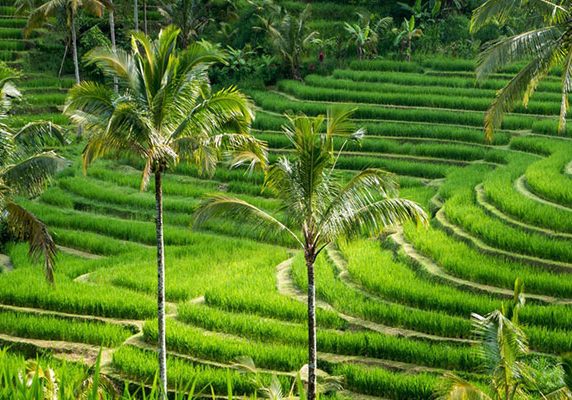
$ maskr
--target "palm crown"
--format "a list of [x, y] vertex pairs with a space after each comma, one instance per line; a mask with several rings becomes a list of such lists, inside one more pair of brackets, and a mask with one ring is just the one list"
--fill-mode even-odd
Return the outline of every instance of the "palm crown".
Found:
[[84, 152], [84, 168], [95, 159], [108, 153], [127, 152], [133, 153], [145, 160], [142, 188], [146, 186], [152, 172], [162, 172], [182, 160], [195, 162], [203, 173], [212, 173], [224, 149], [241, 149], [241, 156], [251, 155], [253, 160], [263, 159], [260, 144], [248, 134], [253, 115], [250, 101], [234, 87], [212, 93], [208, 77], [208, 67], [214, 63], [223, 61], [223, 54], [217, 49], [205, 42], [191, 44], [186, 50], [175, 55], [178, 30], [171, 26], [163, 30], [155, 42], [140, 32], [132, 36], [132, 55], [121, 50], [95, 49], [86, 56], [89, 62], [97, 65], [107, 76], [116, 77], [121, 90], [119, 94], [102, 84], [84, 81], [70, 90], [65, 111], [76, 124], [83, 126], [92, 134]]
[[[35, 260], [43, 256], [44, 271], [48, 280], [53, 283], [56, 248], [55, 244], [45, 225], [34, 215], [18, 204], [16, 196], [33, 197], [39, 195], [54, 174], [65, 166], [65, 160], [58, 156], [52, 151], [42, 151], [46, 144], [51, 143], [55, 140], [61, 143], [65, 142], [61, 128], [49, 122], [36, 121], [16, 130], [0, 121], [0, 220], [5, 219], [13, 234], [19, 239], [28, 240], [30, 247], [30, 254]], [[6, 119], [13, 99], [20, 97], [20, 92], [10, 83], [9, 76], [0, 79], [0, 120]]]
[[199, 225], [214, 214], [255, 215], [264, 225], [277, 227], [290, 233], [303, 248], [306, 244], [314, 250], [316, 256], [324, 247], [341, 235], [351, 236], [364, 231], [379, 231], [385, 226], [409, 220], [426, 223], [426, 214], [416, 203], [398, 197], [398, 185], [392, 175], [379, 169], [365, 169], [343, 184], [334, 169], [339, 154], [334, 153], [334, 137], [345, 137], [347, 141], [360, 139], [365, 132], [361, 129], [356, 130], [349, 118], [354, 110], [345, 108], [329, 109], [327, 117], [321, 116], [314, 118], [302, 115], [288, 117], [289, 123], [282, 129], [294, 147], [293, 158], [282, 157], [268, 167], [264, 187], [280, 199], [289, 219], [288, 225], [302, 228], [301, 236], [293, 233], [287, 226], [268, 214], [240, 200], [222, 196], [212, 196], [196, 214], [196, 221]]
[[533, 11], [545, 21], [544, 25], [536, 29], [497, 40], [491, 44], [481, 53], [478, 61], [477, 78], [482, 79], [502, 66], [520, 60], [527, 60], [527, 65], [501, 89], [485, 115], [485, 132], [487, 139], [491, 140], [494, 130], [500, 127], [504, 113], [509, 112], [520, 99], [525, 107], [539, 83], [554, 66], [562, 66], [562, 98], [558, 130], [561, 134], [565, 128], [568, 105], [568, 95], [572, 88], [572, 49], [570, 40], [571, 28], [570, 22], [572, 2], [568, 0], [555, 2], [548, 0], [527, 0], [523, 1], [505, 0], [488, 0], [474, 11], [471, 23], [471, 30], [474, 31], [492, 22], [503, 23], [522, 6], [528, 11]]

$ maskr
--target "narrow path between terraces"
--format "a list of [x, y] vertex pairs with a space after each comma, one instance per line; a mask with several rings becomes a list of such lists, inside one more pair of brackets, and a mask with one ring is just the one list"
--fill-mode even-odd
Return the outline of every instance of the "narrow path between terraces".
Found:
[[[409, 337], [434, 341], [443, 342], [466, 343], [474, 343], [474, 341], [468, 339], [452, 338], [433, 335], [407, 329], [388, 326], [356, 317], [348, 315], [337, 310], [329, 304], [321, 300], [317, 299], [316, 303], [317, 307], [335, 312], [341, 318], [345, 320], [352, 325], [387, 335], [405, 337]], [[277, 287], [280, 294], [297, 300], [304, 303], [307, 303], [306, 295], [296, 287], [291, 275], [293, 260], [295, 259], [291, 258], [278, 265], [276, 269]]]
[[481, 251], [486, 254], [503, 257], [519, 262], [524, 262], [533, 265], [544, 267], [548, 269], [570, 272], [572, 271], [572, 264], [568, 263], [519, 254], [493, 247], [487, 244], [483, 241], [467, 232], [460, 227], [450, 222], [447, 218], [443, 209], [440, 209], [435, 215], [435, 220], [441, 229], [470, 244]]
[[526, 183], [526, 177], [523, 175], [515, 181], [515, 187], [518, 192], [523, 195], [537, 202], [544, 204], [563, 210], [567, 211], [572, 212], [572, 208], [570, 208], [560, 204], [552, 202], [536, 195], [529, 190]]
[[[432, 260], [418, 253], [411, 244], [406, 241], [401, 229], [388, 237], [397, 245], [410, 260], [427, 273], [438, 278], [448, 281], [456, 286], [460, 286], [486, 293], [491, 293], [512, 298], [514, 294], [513, 290], [482, 284], [456, 277], [447, 273], [437, 264]], [[553, 304], [572, 304], [572, 299], [558, 298], [544, 295], [527, 293], [526, 296], [527, 298]]]
[[572, 240], [572, 234], [568, 233], [560, 232], [528, 224], [518, 220], [504, 213], [489, 202], [482, 184], [478, 184], [475, 188], [477, 203], [486, 210], [489, 214], [502, 220], [506, 223], [530, 232], [539, 233], [551, 237]]

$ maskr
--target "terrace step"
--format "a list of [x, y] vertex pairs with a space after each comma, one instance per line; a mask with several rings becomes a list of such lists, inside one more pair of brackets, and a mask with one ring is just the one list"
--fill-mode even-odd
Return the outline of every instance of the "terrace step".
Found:
[[[384, 108], [407, 110], [446, 111], [460, 113], [471, 113], [482, 112], [479, 110], [470, 110], [441, 107], [415, 106], [400, 105], [380, 103], [355, 102], [347, 101], [331, 101], [321, 100], [301, 99], [287, 93], [274, 89], [270, 89], [269, 92], [279, 95], [292, 101], [303, 102], [307, 103], [328, 104], [337, 105], [335, 104], [356, 105], [372, 106]], [[524, 116], [541, 120], [552, 119], [555, 115], [549, 114], [550, 115], [527, 113], [519, 113], [509, 112], [504, 115], [511, 116]]]
[[57, 245], [57, 248], [61, 251], [68, 254], [82, 258], [87, 259], [95, 260], [104, 258], [103, 256], [90, 253], [80, 250], [72, 248], [59, 245]]
[[496, 248], [493, 247], [485, 243], [480, 239], [473, 236], [465, 231], [460, 227], [450, 222], [441, 208], [436, 214], [434, 219], [443, 230], [471, 245], [486, 254], [506, 258], [518, 262], [522, 262], [562, 272], [572, 272], [572, 264], [564, 262], [549, 260], [536, 257], [523, 255]]
[[520, 221], [504, 213], [492, 204], [488, 202], [487, 197], [482, 184], [478, 184], [475, 188], [477, 203], [487, 211], [492, 216], [502, 220], [506, 223], [533, 233], [540, 233], [550, 237], [562, 239], [572, 239], [572, 234], [550, 230], [550, 229], [534, 226]]
[[104, 360], [110, 358], [110, 354], [111, 349], [86, 344], [63, 341], [23, 338], [4, 334], [0, 334], [0, 343], [12, 347], [18, 347], [33, 348], [38, 352], [50, 351], [55, 358], [70, 362], [79, 362], [91, 367], [96, 361], [101, 348], [102, 352], [102, 365]]
[[557, 208], [566, 211], [572, 212], [572, 208], [570, 208], [561, 204], [555, 203], [545, 199], [531, 192], [528, 188], [526, 181], [526, 176], [522, 175], [522, 176], [518, 178], [515, 182], [514, 186], [518, 192], [527, 197], [537, 202]]
[[[398, 231], [388, 236], [415, 265], [430, 275], [453, 284], [454, 286], [461, 287], [485, 293], [494, 294], [509, 298], [514, 297], [514, 291], [494, 286], [474, 282], [453, 276], [444, 271], [441, 267], [432, 260], [418, 253], [412, 245], [406, 241], [402, 231], [400, 228]], [[544, 295], [527, 293], [525, 297], [546, 303], [557, 304], [572, 304], [572, 299], [558, 298]]]
[[[467, 339], [444, 337], [420, 332], [402, 328], [392, 327], [384, 325], [345, 314], [337, 310], [329, 304], [320, 299], [316, 299], [316, 306], [323, 309], [337, 313], [339, 317], [345, 320], [351, 325], [387, 335], [402, 337], [407, 337], [438, 342], [462, 343], [464, 344], [475, 343], [475, 341]], [[294, 299], [303, 303], [307, 303], [307, 296], [296, 287], [291, 276], [291, 270], [294, 258], [290, 258], [277, 266], [276, 270], [277, 288], [279, 293], [283, 295]]]
[[136, 332], [142, 331], [144, 321], [140, 320], [136, 320], [113, 318], [96, 316], [81, 314], [75, 314], [57, 311], [47, 310], [38, 308], [0, 304], [0, 310], [41, 315], [52, 316], [56, 317], [76, 320], [93, 321], [117, 325], [129, 328]]

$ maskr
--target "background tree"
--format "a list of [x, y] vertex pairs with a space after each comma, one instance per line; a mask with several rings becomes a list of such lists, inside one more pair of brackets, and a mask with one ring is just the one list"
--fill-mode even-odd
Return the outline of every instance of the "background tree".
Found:
[[[219, 216], [259, 222], [261, 226], [285, 232], [290, 235], [304, 253], [308, 280], [308, 337], [309, 341], [308, 384], [308, 400], [314, 400], [316, 395], [316, 379], [317, 357], [315, 299], [314, 262], [324, 248], [342, 236], [348, 237], [365, 232], [379, 233], [384, 227], [410, 220], [426, 224], [427, 216], [417, 203], [398, 197], [398, 185], [392, 175], [377, 169], [367, 169], [357, 174], [344, 184], [338, 179], [335, 170], [336, 162], [343, 148], [336, 154], [334, 150], [334, 137], [345, 137], [346, 141], [358, 139], [365, 133], [362, 129], [356, 129], [350, 119], [354, 109], [336, 108], [328, 110], [328, 115], [313, 118], [303, 115], [288, 117], [288, 125], [283, 128], [294, 149], [292, 157], [283, 157], [267, 168], [264, 187], [281, 201], [283, 210], [287, 213], [292, 229], [264, 211], [242, 200], [221, 195], [208, 198], [195, 214], [195, 226], [199, 226], [212, 217]], [[299, 235], [293, 232], [298, 229]]]
[[423, 32], [421, 29], [416, 27], [416, 20], [414, 16], [410, 16], [409, 20], [404, 19], [400, 28], [394, 28], [394, 33], [396, 33], [396, 36], [394, 44], [401, 47], [403, 53], [404, 50], [406, 56], [406, 60], [411, 63], [412, 55], [412, 48], [413, 40], [422, 36]]
[[159, 7], [159, 11], [167, 23], [175, 25], [181, 30], [181, 36], [180, 43], [182, 48], [187, 47], [188, 43], [198, 39], [198, 38], [210, 21], [209, 17], [209, 2], [204, 0], [176, 0], [172, 1], [163, 1]]
[[[5, 223], [16, 238], [28, 241], [30, 248], [30, 255], [37, 260], [43, 258], [44, 270], [47, 280], [54, 283], [54, 273], [56, 246], [44, 223], [18, 203], [17, 196], [34, 197], [41, 193], [54, 174], [65, 166], [65, 160], [52, 151], [43, 151], [44, 145], [58, 142], [64, 145], [65, 141], [60, 127], [49, 122], [37, 121], [26, 125], [18, 130], [13, 129], [4, 123], [0, 123], [0, 223]], [[21, 94], [10, 81], [12, 77], [2, 70], [0, 80], [0, 119], [7, 119], [13, 100], [20, 98]]]
[[298, 80], [302, 80], [300, 69], [303, 54], [309, 47], [312, 42], [318, 35], [318, 31], [309, 31], [307, 26], [310, 16], [310, 7], [308, 4], [298, 16], [294, 16], [285, 10], [280, 8], [280, 14], [263, 19], [263, 24], [269, 35], [273, 48], [279, 53], [285, 64], [290, 70], [291, 77]]
[[97, 65], [107, 76], [116, 77], [123, 91], [118, 94], [104, 85], [92, 82], [83, 82], [71, 88], [64, 111], [75, 124], [84, 126], [91, 134], [83, 155], [84, 169], [96, 159], [104, 155], [128, 153], [144, 161], [141, 189], [146, 188], [152, 175], [155, 179], [158, 286], [158, 332], [160, 379], [164, 396], [167, 387], [165, 328], [165, 263], [164, 258], [162, 176], [179, 162], [189, 162], [197, 165], [201, 173], [212, 174], [224, 150], [240, 150], [241, 160], [263, 158], [259, 144], [249, 133], [253, 114], [251, 102], [233, 86], [212, 93], [208, 77], [208, 69], [214, 63], [223, 61], [223, 53], [205, 42], [191, 44], [186, 51], [178, 51], [175, 46], [180, 30], [170, 26], [160, 32], [157, 40], [153, 41], [141, 32], [132, 36], [131, 54], [118, 49], [114, 52], [104, 48], [94, 50], [86, 56], [90, 63]]
[[375, 22], [372, 21], [373, 17], [364, 15], [358, 13], [359, 21], [358, 23], [351, 24], [346, 22], [344, 25], [345, 30], [349, 35], [349, 40], [356, 48], [358, 58], [363, 59], [363, 58], [377, 55], [377, 48], [379, 40], [379, 36], [380, 32], [389, 28], [394, 20], [390, 17], [386, 17], [379, 19]]
[[[42, 27], [49, 19], [59, 13], [63, 13], [67, 24], [71, 45], [75, 79], [78, 84], [80, 81], [80, 74], [77, 45], [77, 20], [79, 11], [82, 9], [94, 16], [101, 17], [106, 9], [110, 9], [113, 6], [109, 0], [47, 0], [37, 7], [32, 9], [29, 14], [27, 23], [24, 29], [24, 35], [28, 36], [32, 31]], [[29, 1], [24, 0], [19, 3], [19, 10], [22, 11], [34, 3]]]
[[531, 12], [544, 21], [541, 26], [524, 32], [501, 38], [489, 44], [478, 57], [477, 79], [482, 80], [502, 66], [521, 60], [526, 60], [526, 65], [499, 91], [485, 115], [484, 124], [486, 138], [491, 141], [495, 129], [500, 127], [504, 114], [512, 109], [517, 101], [521, 100], [525, 108], [540, 81], [556, 66], [562, 67], [562, 96], [558, 132], [563, 133], [566, 127], [566, 117], [569, 105], [568, 96], [572, 88], [572, 48], [570, 39], [572, 32], [572, 27], [570, 23], [572, 2], [568, 0], [555, 2], [548, 0], [527, 0], [520, 2], [509, 0], [488, 0], [474, 10], [470, 26], [472, 33], [491, 23], [504, 24], [513, 14]]

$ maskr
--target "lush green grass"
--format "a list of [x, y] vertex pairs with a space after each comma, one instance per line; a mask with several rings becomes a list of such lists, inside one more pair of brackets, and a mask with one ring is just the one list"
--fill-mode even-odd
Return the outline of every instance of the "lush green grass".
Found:
[[[180, 387], [194, 381], [198, 390], [206, 389], [206, 393], [210, 393], [209, 386], [217, 393], [227, 393], [229, 381], [235, 394], [253, 394], [257, 388], [251, 376], [235, 371], [201, 365], [173, 357], [168, 357], [167, 363], [169, 374], [169, 387]], [[151, 384], [156, 377], [157, 371], [157, 356], [154, 352], [143, 350], [128, 346], [124, 346], [113, 353], [113, 367], [124, 375], [138, 382], [142, 381]], [[283, 387], [288, 388], [287, 382], [283, 382]], [[269, 376], [264, 381], [269, 382]]]
[[[503, 299], [492, 297], [485, 294], [477, 294], [430, 280], [416, 273], [406, 265], [395, 259], [393, 254], [389, 250], [382, 251], [380, 243], [364, 240], [340, 245], [348, 261], [347, 266], [352, 278], [369, 291], [384, 298], [403, 303], [421, 309], [441, 310], [451, 314], [466, 317], [475, 312], [484, 315], [494, 310], [501, 308]], [[553, 329], [556, 328], [571, 329], [572, 312], [565, 306], [546, 306], [528, 305], [521, 315], [521, 321], [528, 325], [535, 325]]]
[[[356, 90], [351, 84], [341, 85], [325, 85], [321, 86], [311, 85], [305, 85], [299, 82], [283, 80], [278, 83], [278, 88], [282, 91], [302, 99], [333, 102], [349, 102], [371, 104], [380, 104], [405, 106], [484, 111], [490, 107], [490, 97], [481, 97], [460, 93], [455, 96], [451, 93], [447, 94], [433, 93], [417, 88], [408, 89], [402, 87], [400, 91], [392, 91], [382, 88], [371, 87], [370, 90]], [[515, 112], [548, 115], [555, 115], [559, 113], [559, 105], [557, 101], [547, 102], [534, 101], [530, 103], [528, 107], [516, 106]]]
[[64, 341], [79, 342], [108, 347], [117, 346], [127, 339], [133, 333], [131, 331], [118, 325], [104, 323], [100, 322], [84, 321], [80, 319], [72, 319], [41, 315], [0, 311], [0, 332], [8, 335], [31, 338]]
[[[446, 124], [456, 124], [477, 127], [481, 127], [484, 116], [483, 112], [413, 108], [407, 109], [383, 106], [369, 105], [360, 105], [355, 114], [356, 119], [380, 119], [393, 121], [426, 122]], [[312, 102], [289, 98], [279, 93], [248, 90], [250, 94], [257, 104], [266, 110], [281, 113], [291, 110], [301, 111], [309, 115], [325, 114], [327, 108], [330, 104], [323, 102]], [[504, 118], [502, 128], [507, 129], [529, 129], [538, 118], [533, 116], [509, 115]], [[358, 105], [352, 102], [340, 102], [340, 104]]]
[[[318, 345], [319, 351], [335, 354], [362, 356], [406, 362], [433, 367], [466, 370], [477, 367], [472, 350], [466, 347], [438, 344], [363, 331], [341, 331], [326, 329], [318, 329]], [[233, 334], [255, 341], [283, 343], [294, 346], [304, 346], [307, 342], [307, 328], [305, 324], [279, 321], [241, 313], [232, 313], [202, 305], [187, 304], [179, 306], [177, 318], [183, 321], [207, 330]]]
[[564, 169], [566, 165], [572, 161], [571, 153], [572, 145], [562, 145], [562, 148], [544, 160], [531, 164], [527, 169], [525, 175], [527, 184], [533, 192], [547, 199], [564, 205], [572, 208], [572, 177], [564, 174]]

